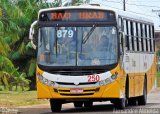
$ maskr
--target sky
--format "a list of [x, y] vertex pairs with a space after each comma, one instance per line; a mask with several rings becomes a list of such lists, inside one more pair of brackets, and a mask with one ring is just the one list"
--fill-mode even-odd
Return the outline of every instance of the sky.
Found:
[[[142, 16], [142, 15], [147, 18], [151, 20], [153, 20], [155, 26], [155, 30], [160, 30], [160, 17], [157, 15], [160, 14], [160, 0], [125, 0], [126, 2], [126, 11], [138, 14], [138, 15]], [[123, 0], [91, 0], [91, 3], [98, 3], [102, 5], [103, 6], [104, 6], [117, 9], [119, 10], [123, 10]], [[154, 11], [154, 12], [152, 11], [153, 9]], [[159, 10], [159, 12], [156, 11]]]
[[[126, 2], [126, 11], [138, 14], [140, 16], [146, 17], [147, 18], [151, 20], [153, 20], [153, 21], [155, 25], [155, 30], [160, 30], [160, 17], [157, 15], [160, 15], [160, 0], [125, 0]], [[93, 3], [96, 3], [109, 8], [114, 8], [119, 10], [123, 10], [123, 0], [90, 0], [92, 4]], [[66, 0], [62, 0], [63, 2], [68, 1]], [[47, 0], [50, 1], [55, 1], [53, 0]], [[159, 10], [159, 12], [158, 12], [155, 10]], [[71, 0], [67, 0], [69, 1], [71, 1]], [[154, 12], [152, 11], [153, 9], [154, 11]]]

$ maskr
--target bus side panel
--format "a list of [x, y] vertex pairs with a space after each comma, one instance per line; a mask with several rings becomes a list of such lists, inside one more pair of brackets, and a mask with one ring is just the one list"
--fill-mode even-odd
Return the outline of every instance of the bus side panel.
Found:
[[143, 94], [142, 90], [143, 92], [143, 85], [144, 77], [144, 73], [130, 73], [128, 74], [129, 78], [129, 97], [133, 97], [142, 95]]
[[143, 95], [143, 91], [144, 77], [144, 73], [140, 74], [141, 73], [136, 73], [135, 80], [134, 79], [135, 85], [135, 96], [139, 96]]
[[[127, 57], [129, 57], [128, 61], [125, 62], [125, 71], [127, 74], [129, 78], [129, 97], [134, 97], [143, 95], [144, 82], [145, 74], [147, 77], [147, 92], [149, 92], [152, 88], [154, 84], [155, 80], [156, 70], [156, 56], [152, 54], [153, 55], [149, 54], [144, 54], [146, 55], [140, 54], [136, 54], [136, 58], [133, 54], [128, 54], [127, 52]], [[146, 70], [148, 71], [145, 71]]]
[[135, 91], [135, 86], [134, 81], [135, 83], [134, 78], [134, 74], [128, 74], [129, 78], [129, 97], [134, 97], [135, 96], [135, 92], [134, 89]]
[[149, 93], [153, 87], [155, 83], [156, 69], [156, 56], [155, 54], [153, 63], [150, 69], [150, 75], [147, 75], [147, 93]]

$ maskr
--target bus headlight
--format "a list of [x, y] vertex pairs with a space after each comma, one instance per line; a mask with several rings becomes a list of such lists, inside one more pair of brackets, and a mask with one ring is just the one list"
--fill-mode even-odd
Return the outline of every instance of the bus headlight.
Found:
[[113, 74], [111, 77], [107, 78], [106, 79], [99, 82], [100, 87], [101, 86], [106, 85], [112, 82], [117, 79], [117, 74]]
[[116, 80], [117, 78], [117, 74], [114, 74], [111, 76], [112, 80]]
[[40, 75], [38, 75], [38, 77], [39, 81], [46, 85], [50, 86], [54, 86], [56, 84], [54, 82], [47, 79]]

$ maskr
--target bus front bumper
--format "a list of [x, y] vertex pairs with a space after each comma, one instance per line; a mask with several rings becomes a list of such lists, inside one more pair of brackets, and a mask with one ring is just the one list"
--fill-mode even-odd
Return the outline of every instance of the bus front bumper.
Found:
[[37, 84], [37, 97], [40, 99], [78, 99], [87, 98], [91, 99], [98, 98], [119, 98], [123, 97], [123, 94], [120, 87], [120, 83], [119, 80], [115, 80], [115, 81], [109, 84], [97, 87], [81, 88], [76, 87], [74, 88], [56, 88], [49, 86], [46, 85], [38, 81]]

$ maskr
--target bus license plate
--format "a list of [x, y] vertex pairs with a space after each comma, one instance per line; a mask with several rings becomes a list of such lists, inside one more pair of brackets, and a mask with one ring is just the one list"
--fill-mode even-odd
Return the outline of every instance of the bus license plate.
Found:
[[70, 93], [79, 94], [79, 93], [83, 93], [83, 89], [81, 88], [71, 88], [70, 91]]

